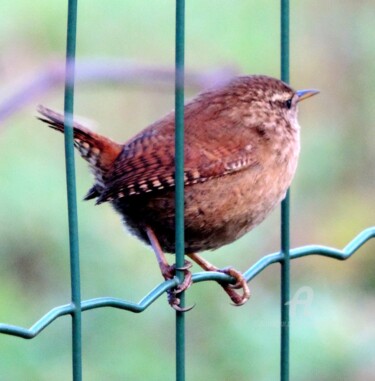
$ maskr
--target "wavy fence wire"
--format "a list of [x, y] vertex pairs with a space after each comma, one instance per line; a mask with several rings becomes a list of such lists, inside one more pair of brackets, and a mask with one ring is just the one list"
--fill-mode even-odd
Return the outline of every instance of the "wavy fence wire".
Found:
[[[31, 340], [60, 316], [72, 315], [72, 359], [73, 381], [82, 381], [81, 312], [104, 307], [111, 307], [138, 313], [143, 311], [168, 290], [176, 286], [181, 281], [182, 273], [172, 280], [161, 283], [137, 303], [112, 297], [105, 297], [82, 301], [80, 293], [80, 273], [75, 176], [72, 129], [74, 97], [75, 60], [77, 13], [77, 0], [68, 0], [68, 7], [65, 92], [64, 104], [65, 120], [65, 147], [68, 206], [69, 239], [70, 243], [71, 300], [68, 304], [56, 307], [46, 314], [29, 329], [8, 324], [0, 324], [0, 333]], [[273, 263], [281, 263], [281, 316], [280, 381], [289, 381], [289, 334], [290, 260], [312, 255], [319, 255], [340, 260], [347, 259], [369, 240], [375, 237], [375, 227], [365, 229], [341, 250], [324, 246], [314, 245], [290, 249], [289, 238], [289, 198], [289, 191], [281, 209], [281, 252], [266, 255], [247, 270], [244, 275], [248, 282]], [[176, 149], [176, 258], [177, 268], [184, 264], [184, 232], [183, 209], [184, 190], [183, 182], [184, 82], [184, 38], [185, 4], [184, 0], [176, 0], [176, 52], [175, 71]], [[289, 83], [289, 0], [281, 0], [280, 8], [281, 24], [281, 79]], [[176, 310], [176, 381], [185, 381], [185, 314]], [[194, 283], [209, 281], [232, 282], [231, 277], [221, 273], [206, 273], [194, 273], [192, 279]], [[182, 306], [185, 299], [182, 295]]]

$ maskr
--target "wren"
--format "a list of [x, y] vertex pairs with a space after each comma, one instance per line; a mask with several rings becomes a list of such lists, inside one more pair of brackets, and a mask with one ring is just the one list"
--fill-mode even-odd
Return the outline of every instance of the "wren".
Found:
[[[275, 206], [282, 202], [295, 174], [300, 150], [300, 129], [297, 119], [297, 106], [300, 101], [317, 94], [317, 90], [294, 91], [289, 85], [277, 79], [260, 75], [237, 77], [224, 84], [201, 93], [185, 105], [184, 113], [185, 123], [184, 174], [185, 196], [185, 254], [207, 271], [222, 271], [234, 277], [237, 281], [236, 285], [221, 284], [235, 305], [242, 305], [250, 298], [250, 291], [242, 274], [233, 268], [218, 269], [196, 253], [206, 250], [213, 250], [236, 240], [262, 222]], [[172, 111], [123, 144], [117, 143], [74, 122], [74, 143], [81, 155], [88, 163], [95, 179], [94, 184], [85, 196], [85, 200], [96, 199], [97, 205], [108, 201], [121, 216], [124, 223], [132, 233], [145, 243], [152, 246], [164, 278], [172, 279], [176, 269], [168, 264], [164, 253], [175, 253], [175, 219], [174, 180], [175, 176], [174, 145], [175, 115]], [[60, 132], [64, 131], [64, 116], [40, 105], [38, 110], [42, 117], [38, 118]], [[191, 275], [187, 265], [184, 269], [186, 279], [174, 291], [169, 293], [169, 302], [177, 310], [181, 309], [177, 295], [191, 285]], [[243, 293], [235, 292], [239, 287]]]

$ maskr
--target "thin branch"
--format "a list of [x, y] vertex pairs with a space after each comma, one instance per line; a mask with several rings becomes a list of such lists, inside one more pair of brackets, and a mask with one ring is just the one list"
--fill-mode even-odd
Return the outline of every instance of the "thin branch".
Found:
[[[130, 85], [154, 88], [169, 91], [174, 82], [174, 68], [157, 66], [143, 65], [131, 61], [110, 59], [96, 59], [94, 60], [78, 60], [76, 64], [76, 82], [85, 83], [94, 83]], [[31, 80], [23, 85], [13, 94], [6, 99], [0, 102], [0, 124], [23, 107], [45, 94], [64, 83], [65, 73], [65, 62], [57, 62], [49, 64], [34, 74]], [[191, 71], [187, 71], [186, 76], [186, 85], [191, 88], [196, 88], [198, 89], [208, 87], [226, 80], [238, 73], [235, 69], [228, 67], [223, 67], [205, 72]]]

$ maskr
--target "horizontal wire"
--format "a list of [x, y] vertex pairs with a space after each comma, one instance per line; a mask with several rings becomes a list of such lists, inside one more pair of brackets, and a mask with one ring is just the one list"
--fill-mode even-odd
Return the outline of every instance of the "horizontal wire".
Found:
[[[176, 276], [174, 279], [163, 282], [158, 285], [137, 303], [118, 298], [108, 297], [101, 297], [82, 301], [81, 306], [82, 311], [86, 311], [99, 308], [108, 307], [121, 309], [136, 313], [140, 313], [148, 307], [157, 299], [168, 290], [174, 288], [180, 283]], [[290, 259], [295, 259], [311, 255], [319, 255], [340, 260], [345, 260], [350, 257], [369, 240], [375, 237], [375, 227], [371, 227], [364, 230], [359, 234], [341, 250], [327, 246], [315, 245], [310, 245], [297, 248], [290, 250]], [[55, 320], [60, 317], [74, 313], [75, 309], [73, 304], [59, 306], [54, 308], [47, 313], [29, 329], [13, 325], [0, 323], [0, 333], [20, 337], [26, 339], [31, 339], [36, 336]], [[247, 282], [251, 280], [272, 264], [283, 261], [283, 255], [280, 251], [263, 257], [253, 265], [243, 274]], [[218, 281], [222, 283], [236, 283], [235, 279], [226, 274], [218, 272], [200, 272], [192, 275], [193, 284], [205, 281]]]

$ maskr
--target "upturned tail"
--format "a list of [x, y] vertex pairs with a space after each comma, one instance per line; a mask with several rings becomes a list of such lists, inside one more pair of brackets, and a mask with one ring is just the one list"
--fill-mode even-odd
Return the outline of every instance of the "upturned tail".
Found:
[[[104, 186], [103, 180], [107, 171], [111, 168], [114, 162], [122, 150], [123, 146], [106, 137], [93, 132], [76, 122], [73, 123], [74, 137], [74, 144], [80, 153], [81, 156], [88, 162], [95, 177], [96, 181], [85, 197], [85, 200], [93, 199], [99, 197]], [[64, 131], [64, 116], [40, 105], [37, 111], [43, 116], [37, 118], [47, 124], [52, 128], [63, 133]]]
[[[76, 122], [73, 123], [74, 135], [74, 144], [80, 153], [81, 156], [92, 166], [94, 170], [107, 171], [120, 153], [122, 149], [122, 145], [117, 143], [110, 139], [94, 132]], [[43, 116], [37, 118], [47, 124], [52, 128], [63, 133], [64, 131], [64, 116], [49, 109], [43, 106], [38, 106], [38, 112]]]

